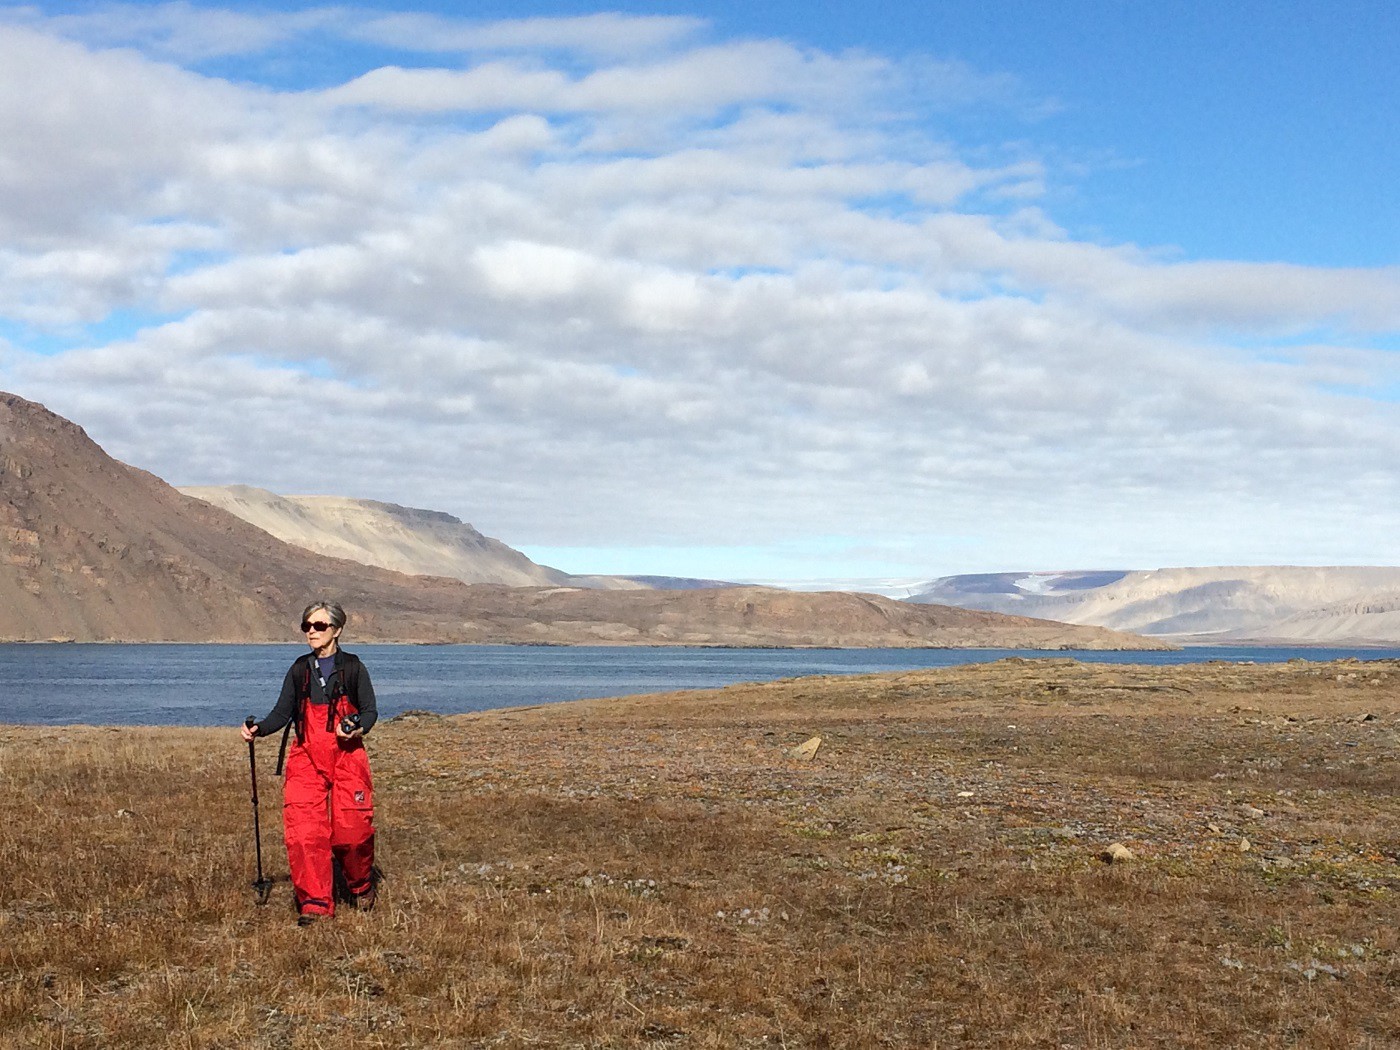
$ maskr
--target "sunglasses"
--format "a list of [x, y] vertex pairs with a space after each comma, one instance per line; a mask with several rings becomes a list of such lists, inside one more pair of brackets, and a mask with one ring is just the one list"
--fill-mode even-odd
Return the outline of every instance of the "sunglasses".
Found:
[[320, 632], [324, 632], [332, 628], [332, 624], [324, 621], [303, 621], [300, 626], [302, 632], [305, 633], [313, 631]]

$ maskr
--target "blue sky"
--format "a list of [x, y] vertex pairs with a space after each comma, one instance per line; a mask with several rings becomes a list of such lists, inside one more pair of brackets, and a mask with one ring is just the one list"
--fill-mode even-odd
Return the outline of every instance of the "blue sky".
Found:
[[[0, 4], [0, 386], [70, 415], [117, 456], [179, 484], [249, 483], [285, 493], [324, 492], [447, 510], [540, 559], [570, 570], [846, 583], [1013, 569], [1395, 562], [1400, 324], [1400, 209], [1396, 194], [1399, 13], [1384, 3], [702, 3], [672, 3], [455, 5]], [[301, 395], [310, 383], [352, 423], [308, 436]]]

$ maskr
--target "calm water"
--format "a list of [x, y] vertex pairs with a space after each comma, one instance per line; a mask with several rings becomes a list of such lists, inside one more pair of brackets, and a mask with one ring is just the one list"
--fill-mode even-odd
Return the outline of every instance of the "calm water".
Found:
[[[1203, 647], [1174, 652], [1127, 653], [957, 649], [804, 650], [577, 647], [351, 645], [366, 662], [385, 718], [415, 708], [444, 714], [581, 699], [726, 685], [816, 674], [852, 674], [937, 667], [992, 661], [1012, 656], [1165, 665], [1217, 660], [1271, 662], [1298, 658], [1322, 661], [1354, 656], [1363, 659], [1400, 659], [1400, 649]], [[302, 650], [295, 646], [0, 644], [0, 722], [41, 724], [232, 725], [251, 713], [262, 717], [271, 708], [288, 665]]]

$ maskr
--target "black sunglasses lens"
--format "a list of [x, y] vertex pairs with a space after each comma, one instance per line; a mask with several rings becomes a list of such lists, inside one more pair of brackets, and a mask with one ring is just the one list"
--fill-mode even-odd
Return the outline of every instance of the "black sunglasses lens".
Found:
[[331, 624], [327, 622], [319, 621], [312, 622], [308, 621], [303, 621], [300, 626], [303, 633], [309, 632], [313, 630], [320, 632], [330, 629]]

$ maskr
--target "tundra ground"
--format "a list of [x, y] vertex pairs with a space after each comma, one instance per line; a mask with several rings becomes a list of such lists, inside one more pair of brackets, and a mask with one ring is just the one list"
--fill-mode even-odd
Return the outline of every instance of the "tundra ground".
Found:
[[[383, 882], [378, 908], [304, 929], [293, 923], [271, 746], [258, 748], [265, 859], [279, 881], [267, 906], [255, 906], [247, 748], [228, 730], [0, 727], [0, 1047], [1387, 1047], [1400, 1045], [1400, 761], [1400, 665], [1384, 661], [1149, 668], [1048, 659], [894, 675], [824, 678], [452, 717], [412, 714], [381, 724], [371, 736]], [[1108, 864], [1101, 855], [1116, 842], [1134, 859]], [[793, 748], [819, 735], [815, 757], [793, 757]]]

